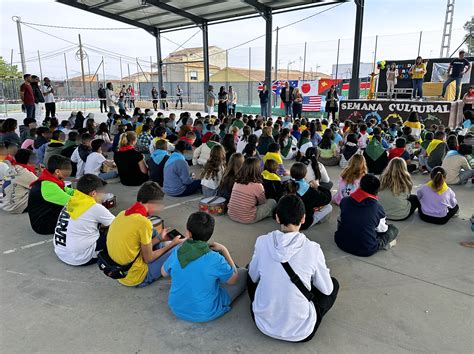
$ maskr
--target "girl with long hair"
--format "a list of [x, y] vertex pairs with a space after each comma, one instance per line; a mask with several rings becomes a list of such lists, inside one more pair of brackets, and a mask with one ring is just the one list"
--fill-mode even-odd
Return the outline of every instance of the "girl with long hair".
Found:
[[237, 144], [236, 151], [236, 152], [241, 153], [242, 153], [244, 149], [248, 142], [248, 139], [252, 132], [250, 127], [246, 125], [246, 126], [243, 127], [242, 132], [243, 133], [239, 140]]
[[325, 166], [318, 161], [319, 155], [319, 150], [313, 147], [309, 147], [306, 151], [305, 157], [301, 160], [307, 167], [307, 172], [305, 178], [306, 181], [312, 186], [316, 185], [316, 183], [325, 188], [329, 190], [333, 187], [333, 183], [331, 182]]
[[233, 186], [238, 173], [242, 167], [244, 160], [244, 156], [240, 153], [235, 153], [231, 155], [231, 156], [227, 164], [220, 183], [218, 191], [218, 195], [224, 198], [228, 201], [230, 197]]
[[342, 171], [338, 183], [338, 189], [337, 193], [333, 196], [333, 202], [338, 205], [339, 205], [342, 199], [349, 196], [356, 190], [359, 188], [361, 178], [367, 173], [367, 166], [365, 160], [363, 156], [359, 154], [355, 154], [349, 159], [348, 164]]
[[411, 194], [413, 185], [405, 160], [399, 157], [394, 157], [389, 163], [387, 167], [381, 176], [380, 180], [381, 186], [378, 194], [380, 203], [384, 208], [387, 219], [400, 221], [405, 220], [410, 217], [419, 206], [419, 202], [416, 195]]
[[333, 140], [334, 136], [333, 129], [327, 128], [324, 132], [321, 140], [318, 146], [320, 153], [319, 161], [326, 166], [337, 166], [340, 160], [340, 157], [337, 145]]
[[121, 183], [127, 186], [139, 186], [148, 180], [148, 168], [145, 162], [143, 154], [136, 150], [135, 147], [137, 140], [137, 135], [133, 130], [120, 134], [119, 149], [114, 155], [114, 161], [117, 167]]
[[296, 154], [297, 148], [297, 142], [290, 133], [290, 130], [287, 128], [282, 129], [282, 130], [280, 134], [278, 143], [279, 143], [282, 158], [286, 160], [290, 160], [294, 158]]
[[217, 144], [212, 147], [208, 161], [207, 161], [201, 174], [201, 182], [202, 190], [204, 197], [209, 197], [216, 196], [218, 191], [219, 186], [225, 169], [226, 158], [225, 151], [222, 145]]
[[446, 172], [442, 167], [438, 166], [432, 169], [430, 176], [431, 180], [417, 191], [417, 196], [420, 202], [419, 213], [421, 220], [430, 223], [441, 225], [446, 224], [449, 220], [451, 218], [458, 213], [459, 209], [454, 191], [446, 185]]

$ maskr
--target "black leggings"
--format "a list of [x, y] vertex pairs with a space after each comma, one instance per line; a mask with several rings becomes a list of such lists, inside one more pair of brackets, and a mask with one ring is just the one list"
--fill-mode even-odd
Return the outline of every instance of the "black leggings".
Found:
[[[314, 304], [317, 314], [317, 321], [313, 330], [311, 334], [307, 337], [299, 342], [306, 342], [311, 340], [314, 336], [323, 318], [327, 312], [331, 309], [335, 302], [339, 289], [339, 283], [335, 278], [331, 277], [333, 284], [333, 292], [329, 295], [325, 295], [312, 285], [311, 286], [311, 292], [313, 293], [314, 297], [312, 301]], [[247, 288], [250, 300], [250, 308], [252, 319], [255, 321], [252, 304], [254, 300], [257, 287], [259, 283], [254, 283], [249, 275], [247, 277]]]
[[442, 217], [435, 217], [424, 214], [421, 207], [419, 209], [419, 213], [420, 219], [428, 223], [436, 224], [439, 225], [443, 225], [447, 223], [458, 211], [459, 210], [459, 206], [457, 205], [453, 208], [448, 208], [448, 212], [446, 216]]

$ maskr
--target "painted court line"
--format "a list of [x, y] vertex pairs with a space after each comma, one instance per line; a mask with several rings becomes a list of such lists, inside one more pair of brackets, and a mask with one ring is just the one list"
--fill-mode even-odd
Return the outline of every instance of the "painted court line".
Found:
[[[49, 238], [49, 239], [33, 243], [16, 248], [4, 251], [3, 254], [9, 254], [14, 253], [20, 250], [26, 249], [45, 244], [46, 243], [52, 242], [52, 238]], [[199, 198], [195, 198], [191, 199], [178, 203], [167, 206], [162, 209], [165, 210], [180, 206], [190, 202], [196, 201], [201, 199], [203, 197], [197, 197]]]

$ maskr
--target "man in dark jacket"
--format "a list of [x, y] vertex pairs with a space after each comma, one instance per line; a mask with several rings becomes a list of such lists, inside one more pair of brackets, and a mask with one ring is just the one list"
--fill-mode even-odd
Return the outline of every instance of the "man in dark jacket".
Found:
[[260, 91], [259, 92], [259, 97], [261, 109], [261, 114], [264, 118], [268, 117], [268, 107], [269, 93], [266, 84], [263, 84], [262, 90]]
[[99, 84], [98, 95], [98, 96], [100, 103], [100, 110], [102, 114], [104, 112], [102, 111], [108, 112], [106, 102], [106, 91], [103, 87], [103, 84]]
[[285, 81], [285, 86], [281, 89], [280, 96], [281, 100], [284, 104], [285, 110], [285, 115], [293, 116], [292, 115], [292, 110], [293, 94], [293, 90], [294, 88], [290, 86], [288, 80], [286, 83]]
[[343, 198], [340, 204], [341, 213], [338, 222], [338, 228], [335, 234], [335, 242], [339, 248], [349, 253], [362, 257], [368, 257], [382, 249], [386, 250], [395, 245], [398, 233], [398, 229], [391, 224], [387, 225], [384, 209], [377, 201], [377, 195], [380, 184], [379, 180], [375, 175], [368, 174], [363, 176], [360, 182], [360, 187], [348, 197]]

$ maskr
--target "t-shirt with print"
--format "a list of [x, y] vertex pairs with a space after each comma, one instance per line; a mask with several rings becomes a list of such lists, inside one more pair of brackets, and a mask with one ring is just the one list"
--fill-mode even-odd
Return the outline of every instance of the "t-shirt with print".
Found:
[[[152, 222], [145, 217], [139, 214], [132, 214], [125, 217], [125, 211], [121, 211], [116, 217], [110, 226], [107, 236], [107, 248], [109, 256], [118, 264], [125, 265], [133, 261], [137, 255], [141, 250], [141, 244], [145, 245], [152, 242]], [[148, 270], [148, 266], [141, 255], [136, 258], [126, 277], [118, 280], [122, 284], [128, 286], [135, 286], [141, 284], [147, 275]]]
[[99, 175], [103, 162], [107, 159], [101, 154], [97, 152], [91, 152], [93, 153], [89, 154], [84, 165], [84, 174], [90, 174]]
[[55, 231], [53, 238], [54, 249], [57, 256], [65, 263], [76, 266], [84, 264], [97, 257], [96, 247], [96, 243], [100, 235], [98, 226], [100, 224], [107, 227], [111, 224], [114, 219], [114, 215], [101, 204], [96, 204], [91, 207], [75, 220], [70, 218], [65, 206], [59, 216]]
[[469, 60], [465, 59], [456, 58], [452, 60], [450, 64], [452, 67], [451, 75], [450, 76], [454, 78], [460, 78], [463, 76], [464, 68], [469, 65]]
[[164, 264], [165, 271], [171, 276], [172, 280], [171, 287], [168, 299], [168, 303], [172, 311], [178, 318], [193, 322], [207, 322], [219, 317], [230, 310], [231, 299], [225, 290], [219, 286], [219, 283], [225, 283], [230, 279], [234, 272], [234, 270], [222, 255], [215, 251], [211, 251], [190, 263], [183, 269], [180, 264], [177, 255], [178, 248], [176, 248]]

